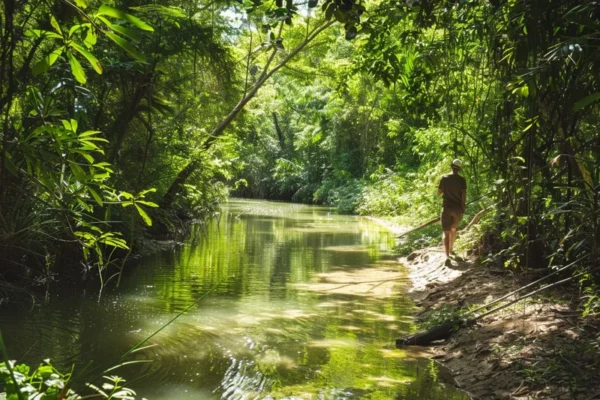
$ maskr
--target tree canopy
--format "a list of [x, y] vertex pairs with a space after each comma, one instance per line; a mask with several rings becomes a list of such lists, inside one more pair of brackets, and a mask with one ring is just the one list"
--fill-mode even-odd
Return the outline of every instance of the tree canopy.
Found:
[[158, 4], [141, 1], [33, 1], [5, 0], [0, 15], [0, 111], [2, 118], [0, 157], [0, 255], [8, 276], [48, 282], [60, 275], [95, 270], [105, 281], [118, 276], [128, 256], [148, 237], [169, 237], [186, 232], [187, 221], [211, 217], [228, 195], [328, 204], [343, 212], [393, 216], [404, 215], [417, 222], [438, 211], [435, 186], [453, 158], [462, 158], [469, 187], [470, 213], [494, 206], [479, 239], [488, 243], [486, 259], [516, 268], [547, 268], [580, 259], [587, 310], [595, 307], [597, 245], [600, 239], [598, 134], [599, 62], [595, 44], [600, 27], [596, 2], [567, 0], [501, 1], [385, 0], [381, 1], [331, 0], [168, 1]]

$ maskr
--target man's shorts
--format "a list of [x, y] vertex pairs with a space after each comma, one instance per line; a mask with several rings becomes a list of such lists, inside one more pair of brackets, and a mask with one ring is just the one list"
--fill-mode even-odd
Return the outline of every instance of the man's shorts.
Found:
[[460, 222], [462, 220], [463, 214], [462, 212], [450, 210], [442, 210], [441, 218], [441, 222], [443, 231], [449, 231], [452, 229], [457, 229]]

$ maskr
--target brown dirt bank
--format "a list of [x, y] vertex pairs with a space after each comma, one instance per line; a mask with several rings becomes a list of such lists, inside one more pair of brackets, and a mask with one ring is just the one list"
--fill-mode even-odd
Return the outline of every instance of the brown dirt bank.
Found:
[[[600, 318], [582, 319], [574, 304], [578, 294], [574, 288], [560, 287], [551, 292], [545, 292], [538, 297], [530, 298], [481, 320], [473, 327], [461, 329], [450, 338], [432, 347], [434, 357], [451, 370], [458, 386], [477, 399], [600, 399]], [[399, 260], [408, 266], [413, 285], [410, 295], [422, 310], [417, 317], [422, 321], [432, 320], [443, 306], [467, 307], [487, 303], [543, 275], [531, 273], [517, 274], [506, 269], [480, 266], [474, 258], [456, 263], [450, 268], [443, 266], [444, 257], [441, 248], [427, 248]]]

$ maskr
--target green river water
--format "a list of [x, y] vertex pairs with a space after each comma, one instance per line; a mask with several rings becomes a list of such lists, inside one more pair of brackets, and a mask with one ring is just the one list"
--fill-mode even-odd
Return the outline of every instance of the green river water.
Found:
[[154, 346], [130, 356], [127, 360], [147, 360], [151, 362], [125, 366], [110, 373], [123, 375], [140, 396], [151, 400], [216, 399], [420, 399], [468, 400], [468, 396], [441, 382], [439, 366], [409, 350], [395, 350], [395, 338], [415, 330], [412, 318], [415, 306], [405, 294], [407, 283], [406, 270], [389, 254], [394, 244], [393, 235], [384, 228], [364, 218], [336, 215], [327, 208], [268, 202], [232, 200], [224, 208], [219, 221], [215, 220], [175, 250], [163, 251], [136, 261], [128, 267], [118, 290], [107, 290], [99, 300], [96, 286], [83, 290], [65, 284], [35, 306], [1, 309], [0, 324], [12, 358], [37, 365], [44, 357], [63, 367], [91, 365], [89, 370], [109, 364], [212, 288], [216, 289], [149, 341]]

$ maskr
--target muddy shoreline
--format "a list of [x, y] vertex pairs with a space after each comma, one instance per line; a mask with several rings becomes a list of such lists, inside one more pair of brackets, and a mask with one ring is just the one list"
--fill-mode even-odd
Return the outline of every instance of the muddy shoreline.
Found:
[[[445, 341], [437, 342], [427, 348], [435, 359], [450, 370], [457, 387], [466, 392], [475, 400], [513, 399], [518, 400], [541, 399], [576, 399], [587, 400], [600, 399], [600, 318], [582, 318], [575, 302], [578, 293], [575, 287], [564, 286], [518, 303], [504, 310], [482, 319], [474, 326], [461, 329]], [[441, 246], [422, 249], [397, 259], [407, 267], [411, 284], [408, 293], [418, 307], [416, 319], [424, 327], [444, 317], [444, 313], [481, 305], [498, 298], [542, 276], [534, 271], [524, 273], [496, 266], [480, 265], [478, 257], [459, 254], [460, 261], [453, 261], [451, 268], [444, 266], [445, 256]], [[406, 230], [380, 218], [369, 218], [389, 228], [398, 235]]]

